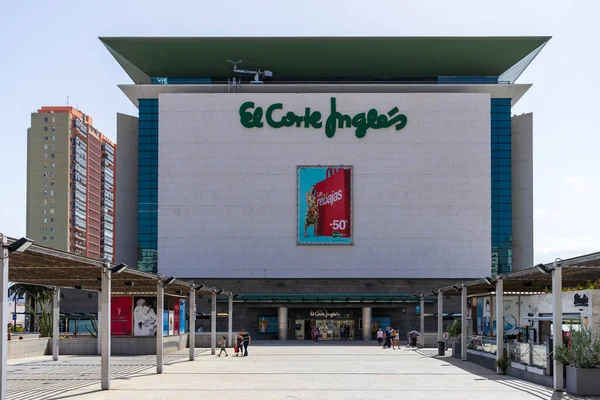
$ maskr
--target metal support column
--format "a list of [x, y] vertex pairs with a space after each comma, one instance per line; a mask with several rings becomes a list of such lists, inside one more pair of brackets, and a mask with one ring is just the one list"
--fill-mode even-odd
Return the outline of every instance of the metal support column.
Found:
[[[562, 323], [562, 267], [559, 267], [555, 260], [552, 275], [552, 287], [553, 309], [553, 326], [552, 324], [553, 342], [554, 347], [551, 351], [555, 352], [556, 346], [560, 346], [563, 342]], [[553, 386], [556, 391], [561, 391], [564, 389], [563, 374], [563, 365], [557, 362], [555, 357], [553, 357]]]
[[278, 339], [281, 340], [287, 340], [288, 324], [288, 311], [287, 307], [279, 307], [278, 312]]
[[424, 342], [425, 320], [425, 311], [424, 309], [425, 305], [424, 296], [422, 293], [420, 296], [420, 329], [419, 334], [421, 338], [421, 340], [419, 340], [419, 347], [423, 348], [424, 346]]
[[[505, 353], [504, 344], [504, 313], [503, 296], [504, 292], [503, 287], [503, 280], [502, 276], [498, 275], [496, 283], [496, 299], [495, 303], [496, 309], [496, 342], [497, 346], [496, 353], [496, 359], [499, 360], [503, 358]], [[503, 371], [497, 366], [497, 372], [499, 375]], [[492, 330], [493, 328], [493, 322], [492, 324]]]
[[230, 293], [229, 299], [228, 316], [228, 347], [233, 347], [234, 345], [233, 330], [233, 297]]
[[363, 307], [362, 310], [362, 336], [363, 340], [371, 340], [372, 330], [372, 308], [370, 307]]
[[443, 340], [443, 291], [439, 289], [438, 294], [438, 342]]
[[101, 279], [101, 291], [102, 311], [100, 324], [101, 334], [101, 387], [104, 391], [110, 389], [110, 371], [111, 341], [110, 319], [111, 311], [111, 275], [110, 264], [107, 262], [104, 267]]
[[157, 323], [156, 346], [156, 368], [157, 374], [161, 374], [163, 371], [163, 345], [164, 333], [163, 329], [164, 325], [164, 285], [162, 279], [159, 279], [157, 283]]
[[467, 288], [464, 284], [461, 289], [461, 350], [461, 360], [466, 361], [467, 359], [467, 329], [468, 325], [467, 312], [467, 301], [468, 303], [467, 294]]
[[97, 323], [97, 336], [96, 340], [97, 344], [97, 354], [100, 355], [102, 346], [101, 345], [102, 336], [101, 333], [102, 329], [101, 328], [102, 302], [102, 298], [100, 290], [97, 294], [98, 309], [97, 320], [96, 325]]
[[189, 347], [189, 360], [194, 362], [195, 356], [195, 337], [196, 333], [195, 324], [195, 288], [191, 288], [189, 295], [189, 311], [188, 309], [189, 317], [189, 330], [188, 335], [189, 341], [188, 339]]
[[211, 307], [212, 305], [211, 316], [211, 353], [212, 355], [216, 354], [216, 342], [217, 336], [216, 329], [217, 323], [216, 325], [217, 311], [217, 297], [216, 292], [213, 291], [212, 296], [212, 302]]
[[60, 310], [60, 289], [56, 286], [53, 291], [53, 297], [52, 330], [52, 353], [53, 361], [57, 361], [59, 357], [59, 332]]
[[8, 319], [8, 277], [9, 255], [7, 247], [7, 238], [0, 234], [0, 265], [1, 269], [0, 274], [0, 320], [3, 325], [0, 330], [0, 400], [6, 400], [7, 368], [8, 336], [8, 332], [5, 324]]

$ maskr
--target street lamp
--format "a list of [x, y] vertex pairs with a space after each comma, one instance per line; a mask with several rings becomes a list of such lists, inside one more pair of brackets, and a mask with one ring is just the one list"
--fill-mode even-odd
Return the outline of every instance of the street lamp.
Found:
[[16, 252], [23, 252], [29, 248], [33, 243], [33, 240], [25, 237], [22, 237], [6, 247], [9, 253]]

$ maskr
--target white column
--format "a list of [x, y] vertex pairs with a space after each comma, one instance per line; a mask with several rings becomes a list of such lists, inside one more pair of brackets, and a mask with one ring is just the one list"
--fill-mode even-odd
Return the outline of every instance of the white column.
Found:
[[211, 313], [211, 354], [216, 354], [216, 342], [217, 336], [216, 329], [217, 323], [216, 325], [217, 311], [217, 297], [216, 292], [213, 292], [212, 297], [212, 305], [211, 303], [212, 308]]
[[103, 269], [101, 287], [102, 311], [100, 324], [101, 330], [101, 341], [102, 345], [101, 350], [101, 387], [104, 391], [110, 389], [110, 371], [111, 341], [110, 319], [111, 311], [111, 275], [108, 261]]
[[233, 332], [233, 297], [231, 294], [229, 297], [228, 318], [228, 344], [229, 348], [234, 346], [233, 341], [234, 343]]
[[419, 345], [422, 349], [424, 346], [425, 320], [424, 311], [425, 303], [423, 294], [421, 294], [420, 297], [420, 330], [419, 332], [421, 339], [419, 342]]
[[59, 357], [59, 336], [60, 306], [60, 289], [57, 287], [55, 287], [53, 293], [53, 312], [52, 317], [53, 321], [52, 340], [52, 352], [53, 360], [57, 361]]
[[443, 340], [443, 291], [439, 289], [438, 294], [438, 342]]
[[8, 277], [9, 255], [7, 247], [7, 238], [0, 234], [0, 265], [1, 269], [0, 274], [0, 320], [2, 324], [0, 331], [0, 355], [0, 400], [6, 400], [7, 368], [8, 332], [5, 325], [8, 320]]
[[278, 339], [281, 340], [287, 340], [288, 322], [288, 311], [287, 307], [279, 307], [278, 312]]
[[189, 360], [194, 362], [195, 356], [195, 337], [196, 333], [195, 322], [195, 288], [191, 288], [189, 295], [189, 305], [188, 309], [189, 319], [189, 330], [188, 334], [189, 340], [188, 339], [189, 347]]
[[461, 358], [464, 362], [467, 360], [467, 329], [468, 325], [467, 314], [467, 287], [463, 285], [461, 291]]
[[101, 292], [98, 292], [97, 295], [98, 309], [97, 322], [97, 354], [100, 355], [102, 346], [101, 345], [101, 337], [102, 339], [101, 330], [101, 325], [102, 303], [102, 299]]
[[[504, 312], [503, 299], [503, 280], [502, 276], [498, 275], [496, 285], [496, 299], [495, 303], [496, 309], [496, 338], [497, 350], [496, 359], [499, 360], [504, 357], [504, 344], [503, 340], [504, 332], [504, 317], [503, 310]], [[497, 367], [497, 373], [501, 374], [502, 370]], [[493, 328], [493, 321], [492, 323], [492, 330]]]
[[372, 332], [371, 333], [372, 327], [372, 308], [370, 307], [363, 307], [362, 310], [362, 336], [363, 340], [371, 340]]
[[[553, 339], [554, 349], [551, 350], [555, 352], [555, 348], [563, 343], [562, 340], [562, 267], [559, 267], [555, 260], [554, 264], [554, 268], [552, 272], [552, 287], [553, 309]], [[564, 387], [563, 376], [563, 365], [557, 362], [555, 358], [553, 358], [553, 386], [555, 390], [562, 391]]]
[[157, 283], [157, 323], [156, 348], [156, 354], [157, 358], [156, 367], [157, 374], [161, 374], [163, 371], [163, 345], [164, 333], [163, 329], [164, 325], [164, 287], [163, 283], [160, 278]]

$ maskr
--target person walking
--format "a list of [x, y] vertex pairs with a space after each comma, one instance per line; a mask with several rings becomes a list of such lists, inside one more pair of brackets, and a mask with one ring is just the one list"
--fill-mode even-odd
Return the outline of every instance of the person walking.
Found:
[[392, 328], [390, 328], [391, 332], [391, 337], [390, 337], [392, 348], [393, 349], [395, 350], [396, 342], [396, 330]]
[[313, 325], [312, 334], [314, 341], [315, 339], [315, 344], [317, 344], [318, 346], [319, 340], [320, 332], [319, 328], [315, 325], [314, 327]]
[[445, 350], [449, 350], [448, 349], [449, 333], [447, 329], [446, 329], [443, 334], [443, 338], [445, 343]]
[[243, 357], [243, 339], [240, 332], [237, 333], [236, 341], [236, 345], [234, 349], [236, 356], [240, 356], [241, 354]]
[[350, 325], [347, 325], [346, 328], [346, 340], [350, 340], [351, 338], [351, 329]]
[[386, 327], [385, 336], [385, 344], [384, 348], [390, 349], [391, 347], [391, 331], [390, 327]]
[[220, 342], [219, 343], [220, 347], [220, 351], [218, 355], [219, 358], [224, 351], [227, 358], [228, 354], [226, 350], [226, 336], [222, 336], [222, 338]]
[[382, 329], [380, 327], [376, 333], [377, 335], [378, 346], [381, 347], [383, 343], [383, 335], [384, 333]]
[[341, 325], [340, 330], [340, 338], [343, 339], [345, 338], [345, 325]]
[[246, 329], [242, 329], [241, 334], [241, 335], [243, 342], [243, 348], [244, 352], [243, 357], [247, 357], [248, 355], [248, 345], [249, 347], [251, 341], [251, 337], [249, 333], [248, 333]]

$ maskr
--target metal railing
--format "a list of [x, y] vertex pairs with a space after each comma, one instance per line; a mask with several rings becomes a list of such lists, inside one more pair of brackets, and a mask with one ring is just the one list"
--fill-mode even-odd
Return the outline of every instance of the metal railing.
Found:
[[478, 335], [468, 335], [467, 338], [467, 349], [479, 351], [492, 354], [497, 354], [497, 346], [496, 337], [490, 337]]
[[547, 346], [544, 344], [522, 343], [507, 343], [509, 358], [512, 362], [538, 367], [544, 369], [548, 369], [548, 361], [550, 357], [547, 350]]

